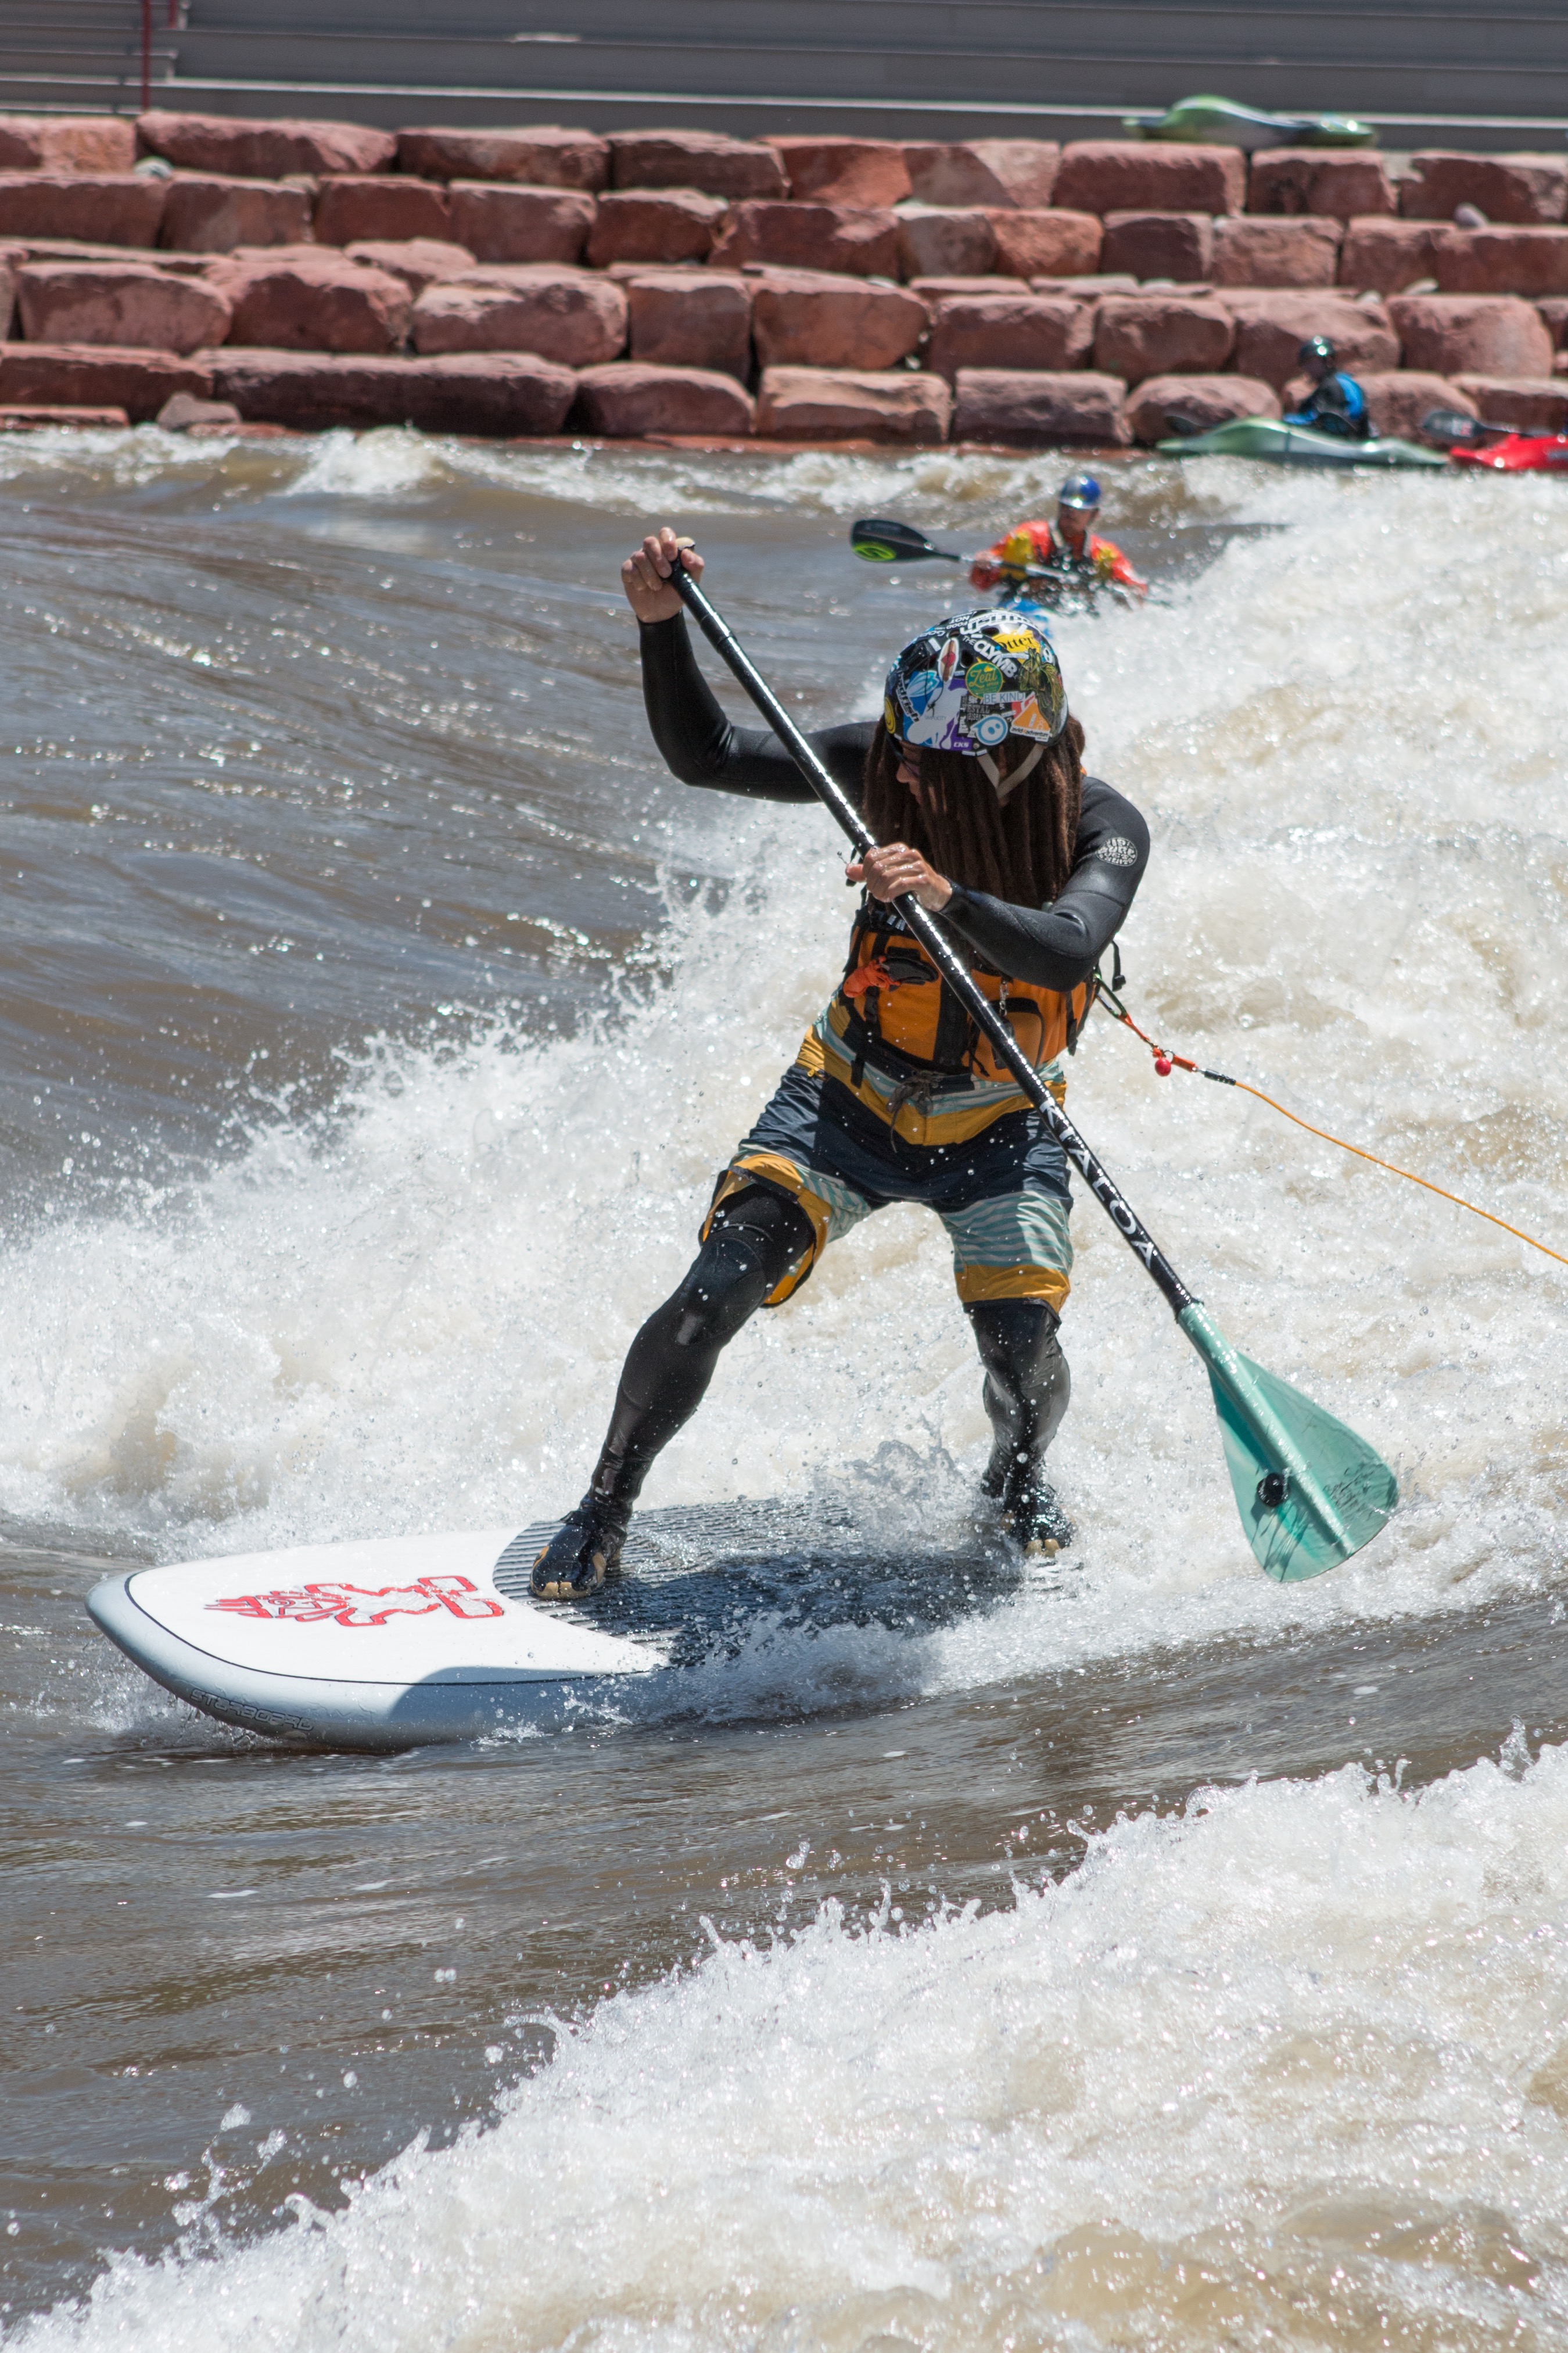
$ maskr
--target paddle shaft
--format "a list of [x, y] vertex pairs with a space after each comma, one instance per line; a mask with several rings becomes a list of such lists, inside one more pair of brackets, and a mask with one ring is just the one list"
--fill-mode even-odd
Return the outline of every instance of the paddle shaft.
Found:
[[[1017, 1044], [1010, 1028], [977, 987], [935, 921], [910, 893], [892, 902], [944, 979], [1045, 1120], [1065, 1153], [1180, 1319], [1196, 1302]], [[782, 742], [808, 785], [838, 822], [860, 856], [878, 846], [859, 814], [761, 675], [724, 620], [678, 557], [671, 582], [700, 629]]]

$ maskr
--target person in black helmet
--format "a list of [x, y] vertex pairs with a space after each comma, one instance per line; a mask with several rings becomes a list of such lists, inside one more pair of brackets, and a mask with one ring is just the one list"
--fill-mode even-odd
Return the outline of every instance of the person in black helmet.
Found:
[[[959, 1299], [976, 1342], [994, 1444], [982, 1486], [1021, 1550], [1055, 1553], [1073, 1534], [1042, 1465], [1068, 1402], [1069, 1375], [1057, 1335], [1071, 1267], [1066, 1156], [1048, 1126], [947, 987], [894, 902], [908, 893], [935, 917], [1058, 1101], [1067, 1089], [1058, 1056], [1073, 1049], [1093, 997], [1095, 965], [1129, 912], [1149, 854], [1149, 831], [1136, 808], [1083, 766], [1084, 729], [1068, 710], [1058, 662], [1042, 625], [1016, 607], [995, 607], [933, 623], [900, 653], [889, 671], [880, 717], [830, 725], [809, 739], [881, 843], [844, 870], [863, 892], [842, 977], [772, 1097], [719, 1177], [689, 1273], [633, 1339], [587, 1492], [534, 1560], [530, 1589], [542, 1602], [580, 1599], [616, 1571], [637, 1493], [657, 1456], [697, 1409], [728, 1345], [757, 1309], [783, 1306], [827, 1248], [866, 1217], [899, 1200], [928, 1207], [946, 1228]], [[813, 793], [773, 733], [729, 722], [698, 667], [672, 575], [678, 562], [698, 578], [703, 560], [668, 526], [647, 535], [622, 566], [625, 591], [639, 623], [644, 695], [654, 739], [674, 774], [689, 785], [776, 802], [812, 803]]]
[[1307, 427], [1347, 439], [1365, 439], [1371, 432], [1370, 415], [1363, 389], [1351, 375], [1335, 369], [1335, 347], [1328, 338], [1318, 334], [1302, 343], [1298, 355], [1299, 366], [1312, 381], [1314, 389], [1300, 407], [1286, 414], [1284, 423]]

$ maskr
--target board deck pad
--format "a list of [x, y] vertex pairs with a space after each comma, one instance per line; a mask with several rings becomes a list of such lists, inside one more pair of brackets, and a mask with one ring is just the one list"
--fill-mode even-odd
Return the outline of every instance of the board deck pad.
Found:
[[[1016, 1554], [988, 1527], [954, 1531], [946, 1545], [920, 1540], [904, 1529], [879, 1541], [872, 1523], [842, 1506], [773, 1500], [662, 1508], [637, 1515], [627, 1538], [622, 1574], [584, 1602], [565, 1606], [584, 1621], [635, 1640], [657, 1640], [670, 1664], [689, 1664], [738, 1648], [763, 1613], [783, 1628], [826, 1630], [837, 1626], [880, 1626], [891, 1631], [928, 1631], [1011, 1596], [1026, 1574]], [[495, 1564], [497, 1591], [527, 1601], [532, 1561], [562, 1523], [551, 1519], [523, 1530]]]
[[1034, 1577], [984, 1512], [928, 1536], [905, 1509], [811, 1499], [673, 1507], [638, 1514], [627, 1541], [624, 1573], [579, 1603], [536, 1603], [528, 1590], [533, 1559], [562, 1523], [550, 1518], [523, 1528], [302, 1547], [131, 1571], [104, 1580], [88, 1599], [94, 1620], [139, 1666], [171, 1691], [221, 1720], [291, 1740], [385, 1749], [563, 1722], [587, 1705], [625, 1704], [651, 1690], [679, 1715], [681, 1679], [737, 1656], [761, 1627], [775, 1636], [854, 1627], [916, 1634], [997, 1607]]

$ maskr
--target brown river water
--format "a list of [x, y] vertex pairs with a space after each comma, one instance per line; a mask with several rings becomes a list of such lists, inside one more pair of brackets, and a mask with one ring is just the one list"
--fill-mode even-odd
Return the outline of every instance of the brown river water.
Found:
[[[1292, 1589], [1262, 1578], [1238, 1534], [1202, 1373], [1092, 1202], [1075, 1210], [1074, 1407], [1057, 1459], [1081, 1541], [1060, 1564], [1011, 1564], [973, 1534], [985, 1425], [941, 1236], [911, 1209], [862, 1226], [789, 1309], [750, 1328], [648, 1487], [649, 1507], [805, 1498], [874, 1546], [879, 1567], [722, 1582], [647, 1702], [546, 1734], [380, 1757], [291, 1752], [221, 1727], [162, 1694], [90, 1627], [81, 1596], [117, 1564], [541, 1517], [576, 1497], [629, 1334], [683, 1268], [708, 1187], [833, 980], [849, 905], [828, 820], [687, 792], [651, 753], [616, 565], [645, 516], [698, 533], [716, 598], [807, 723], [871, 710], [887, 654], [949, 602], [951, 575], [857, 566], [848, 519], [895, 512], [964, 545], [1049, 502], [1060, 461], [481, 449], [396, 433], [230, 447], [137, 431], [1, 448], [5, 928], [0, 933], [0, 1549], [5, 1854], [0, 2338], [29, 2347], [877, 2349], [1568, 2346], [1568, 1460], [1560, 1268], [1492, 1228], [1147, 1056], [1104, 1021], [1073, 1063], [1069, 1103], [1181, 1270], [1241, 1345], [1366, 1431], [1400, 1472], [1400, 1514], [1346, 1569]], [[1110, 470], [1108, 526], [1156, 583], [1147, 610], [1062, 619], [1061, 656], [1092, 759], [1149, 814], [1156, 855], [1122, 943], [1137, 1018], [1174, 1045], [1567, 1250], [1563, 664], [1568, 515], [1553, 483], [1308, 479], [1141, 459]]]

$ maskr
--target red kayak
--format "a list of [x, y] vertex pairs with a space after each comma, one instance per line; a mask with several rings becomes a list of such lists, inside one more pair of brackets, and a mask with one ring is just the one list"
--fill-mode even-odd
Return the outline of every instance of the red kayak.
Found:
[[1568, 470], [1568, 435], [1515, 432], [1482, 446], [1453, 446], [1448, 452], [1453, 462], [1462, 466], [1506, 471]]

